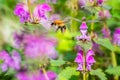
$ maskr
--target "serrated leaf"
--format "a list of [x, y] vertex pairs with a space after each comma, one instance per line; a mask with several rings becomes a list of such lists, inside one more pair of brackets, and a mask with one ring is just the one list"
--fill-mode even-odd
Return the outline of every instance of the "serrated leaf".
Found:
[[114, 50], [114, 48], [109, 39], [105, 38], [106, 39], [100, 38], [94, 41], [99, 44], [112, 51]]
[[58, 80], [68, 80], [74, 75], [78, 76], [79, 74], [79, 72], [75, 70], [77, 69], [74, 67], [67, 67], [67, 68], [60, 72], [60, 74], [58, 76]]
[[116, 75], [120, 76], [120, 66], [118, 66], [116, 67], [108, 68], [105, 72], [109, 74]]
[[95, 69], [97, 70], [91, 70], [90, 74], [93, 75], [98, 76], [96, 77], [100, 78], [100, 80], [107, 80], [105, 73], [100, 69]]
[[51, 66], [60, 66], [66, 63], [65, 62], [64, 60], [63, 60], [50, 60]]

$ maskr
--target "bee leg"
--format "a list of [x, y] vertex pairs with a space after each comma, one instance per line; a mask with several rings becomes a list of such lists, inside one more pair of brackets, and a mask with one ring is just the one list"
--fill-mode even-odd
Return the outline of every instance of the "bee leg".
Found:
[[66, 30], [66, 26], [64, 26], [61, 28], [61, 32], [65, 32]]
[[56, 30], [56, 33], [60, 28], [62, 27], [58, 27]]
[[62, 27], [60, 28], [62, 33], [64, 32], [64, 28]]
[[63, 26], [64, 31], [66, 31], [66, 26]]

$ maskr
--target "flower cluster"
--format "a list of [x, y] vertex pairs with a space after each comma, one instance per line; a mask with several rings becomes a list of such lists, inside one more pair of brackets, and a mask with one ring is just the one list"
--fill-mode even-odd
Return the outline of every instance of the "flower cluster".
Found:
[[[88, 50], [84, 49], [84, 47], [82, 47], [84, 44], [81, 46], [80, 44], [81, 48], [79, 48], [77, 56], [75, 60], [76, 63], [78, 63], [78, 67], [77, 70], [84, 71], [90, 71], [91, 70], [91, 66], [96, 62], [93, 56], [94, 55], [95, 55], [93, 50], [91, 49]], [[90, 41], [90, 36], [87, 35], [87, 28], [88, 28], [85, 21], [83, 21], [80, 27], [80, 31], [82, 35], [77, 37], [78, 42], [79, 41], [81, 41], [86, 44], [88, 44], [86, 42]], [[87, 51], [87, 54], [86, 52]]]
[[13, 51], [11, 56], [5, 51], [1, 51], [0, 54], [0, 60], [2, 60], [2, 64], [0, 64], [0, 66], [3, 72], [8, 70], [9, 67], [15, 69], [15, 70], [19, 70], [20, 69], [21, 59], [21, 58], [18, 52], [14, 51]]
[[77, 40], [89, 41], [90, 39], [90, 38], [87, 34], [87, 28], [88, 28], [85, 21], [83, 21], [80, 27], [80, 31], [82, 35], [81, 36], [77, 36]]
[[27, 22], [34, 23], [40, 23], [40, 20], [43, 19], [47, 19], [46, 12], [47, 12], [51, 11], [51, 7], [47, 4], [43, 3], [45, 4], [40, 4], [36, 5], [36, 7], [34, 9], [33, 14], [30, 10], [28, 5], [27, 7], [27, 5], [23, 3], [18, 3], [20, 4], [17, 4], [14, 10], [14, 14], [20, 18], [20, 22], [23, 23]]
[[76, 63], [78, 63], [78, 67], [77, 70], [83, 71], [83, 64], [86, 64], [86, 68], [88, 72], [89, 71], [91, 70], [91, 67], [95, 62], [93, 55], [95, 55], [93, 51], [94, 50], [89, 50], [86, 55], [85, 60], [84, 62], [84, 56], [83, 58], [84, 54], [82, 50], [80, 50], [77, 55], [76, 59], [75, 60]]
[[31, 35], [27, 35], [24, 37], [23, 44], [24, 42], [24, 47], [25, 55], [29, 56], [30, 57], [37, 58], [35, 57], [46, 56], [49, 58], [53, 59], [57, 58], [57, 53], [55, 49], [56, 41], [53, 39], [48, 38], [44, 36], [39, 36]]
[[101, 20], [107, 19], [111, 18], [111, 15], [109, 11], [107, 10], [102, 10], [98, 12], [98, 15]]
[[116, 28], [114, 33], [113, 36], [113, 43], [119, 46], [120, 46], [120, 28]]
[[46, 57], [53, 59], [56, 59], [57, 57], [57, 53], [55, 49], [56, 44], [56, 40], [53, 38], [49, 38], [45, 36], [41, 35], [40, 36], [28, 34], [24, 34], [24, 36], [20, 34], [15, 34], [16, 38], [15, 36], [14, 39], [16, 43], [16, 45], [20, 47], [21, 44], [23, 48], [24, 46], [24, 51], [26, 56], [32, 58], [36, 58], [41, 56]]
[[19, 72], [16, 76], [18, 80], [55, 80], [57, 76], [56, 73], [52, 72], [53, 71], [48, 71], [45, 73], [44, 74], [42, 70], [38, 70], [40, 71], [32, 72], [27, 72], [29, 73], [23, 72]]
[[88, 6], [86, 5], [95, 6], [102, 6], [102, 5], [104, 1], [105, 0], [79, 0], [79, 4], [81, 8]]
[[102, 33], [104, 38], [109, 38], [111, 33], [111, 32], [105, 25], [102, 29]]

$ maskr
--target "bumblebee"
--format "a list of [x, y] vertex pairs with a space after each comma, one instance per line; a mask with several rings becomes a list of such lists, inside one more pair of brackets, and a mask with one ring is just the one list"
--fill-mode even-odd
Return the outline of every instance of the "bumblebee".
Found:
[[60, 28], [61, 32], [65, 32], [66, 31], [66, 27], [64, 21], [60, 20], [55, 20], [50, 24], [53, 26], [57, 26], [56, 30], [57, 32]]

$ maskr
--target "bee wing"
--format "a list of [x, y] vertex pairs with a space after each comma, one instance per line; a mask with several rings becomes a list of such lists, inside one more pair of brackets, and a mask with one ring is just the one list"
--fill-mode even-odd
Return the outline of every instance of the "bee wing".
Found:
[[76, 18], [74, 18], [70, 16], [66, 17], [63, 21], [63, 22], [67, 22], [71, 20], [76, 20], [74, 21], [82, 22], [82, 21]]
[[94, 22], [94, 23], [99, 22], [101, 21], [98, 20], [89, 20], [85, 22], [91, 23]]

